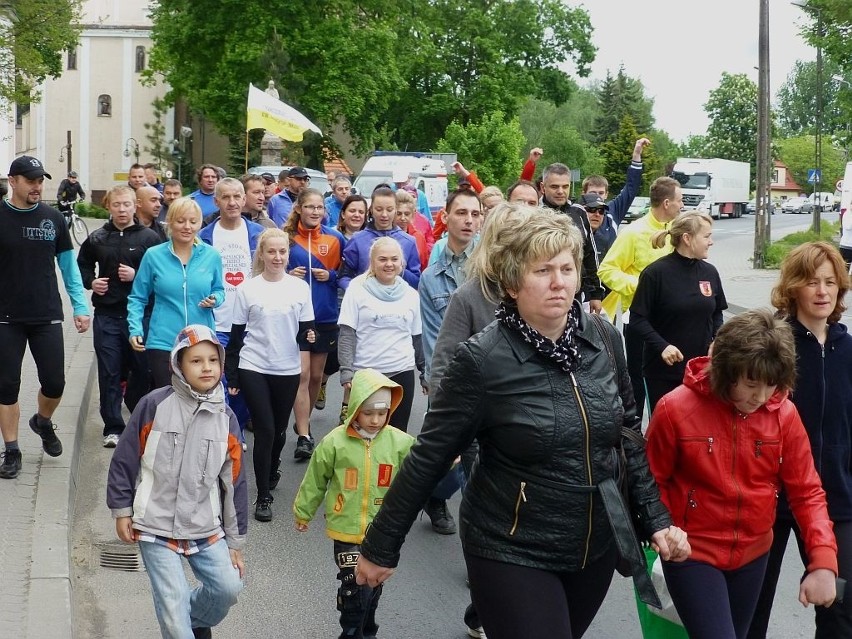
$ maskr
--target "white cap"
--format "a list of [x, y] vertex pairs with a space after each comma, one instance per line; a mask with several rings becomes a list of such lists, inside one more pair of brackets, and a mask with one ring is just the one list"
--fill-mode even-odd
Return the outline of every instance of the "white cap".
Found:
[[392, 394], [390, 388], [380, 388], [362, 402], [359, 408], [365, 410], [376, 410], [385, 409], [389, 410], [391, 407]]

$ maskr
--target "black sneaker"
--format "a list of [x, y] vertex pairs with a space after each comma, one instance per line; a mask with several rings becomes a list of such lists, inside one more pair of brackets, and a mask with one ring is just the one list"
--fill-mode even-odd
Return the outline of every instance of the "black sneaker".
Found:
[[0, 478], [7, 479], [11, 479], [17, 477], [22, 467], [22, 455], [20, 450], [7, 450], [4, 454], [3, 462], [0, 466]]
[[433, 530], [437, 533], [445, 535], [451, 535], [456, 533], [457, 529], [453, 518], [448, 509], [446, 501], [430, 497], [423, 509], [430, 518]]
[[193, 627], [192, 630], [194, 639], [212, 639], [212, 631], [210, 627]]
[[35, 413], [29, 420], [29, 425], [32, 431], [41, 437], [44, 452], [53, 457], [57, 457], [61, 455], [63, 451], [62, 444], [54, 432], [55, 426], [49, 419], [45, 425], [40, 426], [38, 422], [38, 417]]
[[255, 515], [255, 519], [262, 522], [267, 522], [271, 521], [273, 517], [272, 514], [271, 505], [273, 501], [273, 497], [267, 497], [265, 498], [259, 498], [256, 503]]
[[294, 458], [298, 460], [308, 460], [312, 455], [314, 448], [314, 443], [312, 438], [303, 436], [299, 436], [294, 453]]
[[269, 482], [269, 489], [272, 490], [276, 488], [279, 483], [282, 473], [277, 468], [271, 472]]

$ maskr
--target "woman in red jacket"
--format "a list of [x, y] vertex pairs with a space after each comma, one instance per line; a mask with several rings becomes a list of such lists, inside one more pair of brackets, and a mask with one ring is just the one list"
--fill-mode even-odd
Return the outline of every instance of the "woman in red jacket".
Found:
[[802, 604], [829, 605], [834, 601], [837, 569], [837, 550], [823, 490], [813, 463], [808, 437], [793, 403], [787, 398], [795, 380], [796, 354], [790, 325], [774, 318], [768, 310], [751, 310], [729, 321], [718, 331], [711, 357], [697, 357], [688, 363], [684, 384], [660, 399], [647, 431], [649, 464], [675, 524], [687, 531], [692, 549], [691, 558], [679, 564], [663, 561], [663, 570], [673, 601], [691, 639], [741, 639], [746, 636], [762, 584], [771, 542], [778, 490], [784, 489], [803, 538], [808, 558], [807, 574], [800, 586], [799, 600]]

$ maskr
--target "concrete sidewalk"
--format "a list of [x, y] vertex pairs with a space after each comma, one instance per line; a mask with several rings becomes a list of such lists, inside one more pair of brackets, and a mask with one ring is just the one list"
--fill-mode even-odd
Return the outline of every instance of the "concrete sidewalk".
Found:
[[[43, 455], [38, 437], [30, 431], [26, 421], [35, 412], [38, 383], [34, 365], [29, 354], [25, 357], [22, 378], [20, 440], [23, 457], [23, 471], [15, 480], [0, 480], [0, 548], [3, 577], [0, 581], [0, 625], [4, 636], [24, 636], [30, 639], [70, 639], [73, 635], [73, 589], [70, 566], [71, 521], [78, 482], [95, 481], [93, 477], [78, 477], [77, 470], [84, 426], [96, 377], [91, 331], [78, 336], [71, 321], [71, 309], [63, 293], [65, 309], [65, 349], [66, 391], [54, 419], [65, 451], [58, 459]], [[778, 271], [753, 271], [748, 260], [750, 252], [743, 250], [741, 259], [714, 261], [721, 275], [732, 314], [747, 308], [769, 306], [769, 293], [778, 276]], [[844, 316], [845, 324], [852, 318]]]
[[35, 639], [72, 637], [72, 586], [70, 578], [70, 560], [71, 516], [77, 481], [78, 431], [85, 423], [95, 372], [91, 331], [81, 335], [74, 330], [71, 308], [63, 294], [65, 319], [65, 363], [66, 385], [62, 401], [53, 418], [64, 449], [60, 457], [54, 458], [44, 455], [39, 437], [29, 429], [28, 420], [36, 410], [36, 397], [39, 387], [35, 366], [29, 352], [25, 355], [20, 396], [21, 416], [19, 427], [19, 442], [23, 455], [23, 467], [19, 476], [12, 480], [0, 480], [0, 531], [0, 563], [3, 573], [0, 583], [0, 624], [6, 637], [19, 636]]

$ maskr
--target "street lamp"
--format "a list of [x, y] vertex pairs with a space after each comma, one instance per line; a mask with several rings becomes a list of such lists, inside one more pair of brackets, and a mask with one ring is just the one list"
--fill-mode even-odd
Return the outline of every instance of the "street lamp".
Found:
[[814, 201], [813, 216], [813, 232], [820, 233], [821, 203], [821, 198], [818, 194], [820, 190], [822, 157], [822, 132], [823, 98], [822, 76], [823, 72], [822, 53], [822, 26], [821, 11], [819, 7], [811, 6], [809, 0], [792, 0], [791, 4], [807, 11], [815, 11], [817, 18], [817, 33], [816, 42], [817, 46], [816, 75], [817, 88], [816, 95], [815, 152], [815, 170], [813, 184]]
[[131, 137], [126, 140], [125, 147], [123, 154], [126, 158], [130, 157], [131, 152], [135, 155], [135, 163], [138, 164], [139, 162], [139, 145], [135, 138]]

